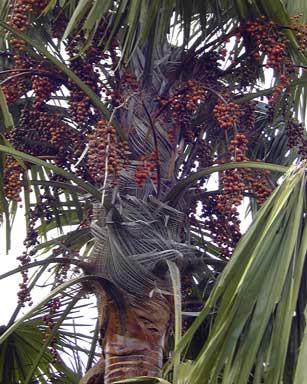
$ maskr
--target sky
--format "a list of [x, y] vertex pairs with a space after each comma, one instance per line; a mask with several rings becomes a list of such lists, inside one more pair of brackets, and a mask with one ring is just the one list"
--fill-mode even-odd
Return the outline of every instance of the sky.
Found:
[[[24, 226], [21, 222], [23, 219], [21, 211], [16, 218], [12, 233], [12, 248], [8, 255], [6, 254], [5, 233], [3, 226], [0, 227], [0, 275], [18, 266], [18, 262], [15, 258], [23, 252], [23, 241], [25, 237], [25, 230]], [[21, 281], [21, 274], [16, 275], [0, 280], [1, 301], [3, 304], [0, 314], [0, 325], [4, 324], [8, 321], [16, 306], [17, 302], [17, 295], [19, 284]]]

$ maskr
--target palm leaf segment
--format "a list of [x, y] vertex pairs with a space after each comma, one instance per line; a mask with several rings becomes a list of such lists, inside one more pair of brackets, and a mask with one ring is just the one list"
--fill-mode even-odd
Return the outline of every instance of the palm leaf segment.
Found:
[[259, 212], [251, 228], [238, 244], [232, 258], [221, 275], [202, 311], [180, 343], [177, 353], [188, 348], [193, 337], [205, 319], [210, 318], [217, 307], [218, 309], [208, 338], [191, 367], [188, 376], [188, 382], [199, 383], [214, 381], [222, 377], [225, 383], [277, 383], [281, 381], [299, 383], [304, 374], [302, 363], [306, 356], [306, 335], [300, 325], [305, 322], [306, 306], [306, 253], [307, 249], [306, 204], [306, 161], [295, 168], [291, 169], [282, 183]]

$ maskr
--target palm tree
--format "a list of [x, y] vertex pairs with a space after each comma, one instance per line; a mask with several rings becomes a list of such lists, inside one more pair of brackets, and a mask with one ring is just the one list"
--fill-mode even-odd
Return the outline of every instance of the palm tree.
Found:
[[[189, 383], [303, 383], [305, 375], [306, 249], [306, 162], [306, 136], [304, 131], [307, 58], [305, 54], [307, 34], [304, 23], [307, 11], [299, 1], [226, 0], [222, 1], [138, 1], [6, 0], [0, 6], [1, 48], [0, 129], [0, 208], [3, 215], [8, 249], [13, 221], [21, 203], [25, 213], [27, 236], [19, 268], [0, 275], [1, 279], [21, 271], [22, 281], [16, 309], [8, 323], [0, 328], [0, 383], [67, 383], [158, 382]], [[97, 298], [95, 331], [89, 336], [81, 327], [93, 295]], [[252, 226], [241, 239], [239, 214], [243, 202], [249, 201]], [[51, 291], [44, 299], [32, 306], [36, 290], [52, 285]], [[26, 305], [31, 307], [23, 316], [19, 312]], [[219, 175], [213, 187], [212, 174]]]

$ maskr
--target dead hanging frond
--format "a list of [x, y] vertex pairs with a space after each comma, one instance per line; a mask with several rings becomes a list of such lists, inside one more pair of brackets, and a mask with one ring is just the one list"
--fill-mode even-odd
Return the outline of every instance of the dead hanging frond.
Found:
[[166, 261], [173, 261], [182, 266], [191, 261], [200, 259], [201, 252], [188, 242], [187, 225], [187, 218], [183, 213], [162, 203], [155, 198], [151, 198], [146, 201], [131, 196], [127, 196], [118, 200], [115, 205], [104, 218], [93, 222], [91, 227], [92, 233], [96, 241], [92, 255], [93, 271], [112, 282], [133, 296], [145, 296], [155, 289], [169, 290], [171, 284], [165, 277], [167, 270]]

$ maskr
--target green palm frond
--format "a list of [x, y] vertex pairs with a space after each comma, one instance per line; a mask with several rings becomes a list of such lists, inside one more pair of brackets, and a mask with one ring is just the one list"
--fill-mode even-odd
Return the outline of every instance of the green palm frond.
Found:
[[[36, 320], [30, 320], [25, 322], [8, 337], [0, 347], [0, 358], [1, 362], [0, 375], [0, 379], [3, 383], [14, 384], [21, 382], [25, 383], [28, 377], [33, 375], [43, 383], [47, 383], [48, 379], [58, 375], [62, 378], [63, 382], [70, 383], [78, 383], [79, 377], [69, 368], [63, 362], [59, 363], [53, 363], [53, 359], [51, 353], [43, 347], [44, 345], [42, 331], [38, 328], [42, 321]], [[33, 365], [38, 356], [40, 357], [38, 366], [33, 370]], [[2, 334], [5, 327], [2, 327]]]
[[[82, 312], [84, 308], [89, 309], [89, 302], [80, 301], [84, 296], [84, 289], [68, 288], [85, 281], [92, 281], [96, 280], [104, 287], [104, 283], [102, 277], [92, 276], [75, 279], [56, 288], [24, 315], [10, 326], [2, 326], [0, 338], [1, 380], [8, 383], [30, 383], [33, 378], [40, 380], [42, 374], [49, 380], [61, 379], [63, 383], [78, 383], [84, 368], [75, 369], [71, 363], [67, 365], [63, 362], [73, 359], [76, 365], [90, 353], [92, 336], [82, 333], [82, 326], [88, 328], [93, 326], [88, 319], [82, 324], [84, 316]], [[61, 308], [55, 312], [50, 312], [50, 308], [46, 305], [53, 297], [66, 290], [61, 300]], [[120, 305], [120, 297], [115, 298], [116, 292], [107, 281], [105, 287], [116, 302]], [[50, 345], [56, 346], [59, 356], [55, 360], [50, 350]], [[53, 324], [51, 332], [46, 323], [45, 318]]]
[[225, 383], [247, 383], [250, 378], [267, 383], [277, 383], [284, 379], [289, 380], [294, 377], [295, 369], [288, 371], [288, 359], [294, 361], [299, 358], [300, 345], [303, 341], [304, 332], [299, 330], [299, 323], [304, 317], [306, 298], [301, 288], [305, 283], [305, 275], [307, 242], [305, 221], [306, 199], [305, 193], [306, 183], [306, 164], [290, 169], [283, 182], [259, 212], [251, 228], [239, 243], [232, 258], [220, 276], [213, 291], [198, 318], [185, 335], [178, 348], [178, 353], [192, 341], [193, 335], [203, 321], [214, 309], [218, 308], [212, 329], [206, 342], [192, 366], [189, 377], [189, 382], [202, 383], [222, 377]]
[[22, 160], [23, 161], [27, 161], [29, 162], [45, 168], [45, 169], [54, 171], [55, 173], [60, 175], [74, 182], [86, 192], [90, 193], [97, 198], [100, 198], [101, 196], [100, 192], [88, 183], [79, 178], [73, 174], [66, 171], [58, 167], [53, 164], [40, 159], [13, 149], [4, 145], [0, 145], [0, 151]]
[[307, 20], [307, 10], [306, 3], [302, 0], [292, 0], [294, 1], [288, 0], [283, 0], [283, 2], [287, 11], [290, 16], [298, 16], [301, 21], [306, 22]]
[[[41, 204], [46, 197], [45, 193], [46, 189], [49, 190], [48, 207], [50, 213], [47, 221], [44, 213], [37, 212], [41, 222], [36, 229], [39, 235], [46, 238], [48, 231], [57, 228], [60, 232], [64, 226], [79, 225], [85, 217], [85, 213], [88, 208], [85, 204], [80, 202], [80, 196], [86, 196], [86, 193], [93, 194], [99, 199], [101, 194], [97, 189], [73, 174], [62, 169], [49, 162], [45, 161], [33, 156], [17, 151], [6, 145], [0, 145], [1, 157], [5, 154], [9, 155], [20, 161], [22, 165], [26, 167], [24, 162], [35, 164], [31, 169], [24, 172], [26, 183], [33, 187], [33, 193], [30, 187], [24, 189], [24, 201], [26, 213], [25, 219], [27, 225], [29, 218], [30, 211], [35, 204]], [[6, 243], [8, 248], [10, 248], [10, 235], [12, 224], [12, 219], [17, 206], [14, 203], [8, 204], [3, 193], [3, 188], [1, 188], [0, 198], [2, 202], [1, 207], [5, 215], [6, 233]], [[47, 171], [52, 171], [66, 179], [66, 182], [53, 182], [48, 175]], [[61, 193], [54, 194], [51, 188], [55, 188]], [[2, 174], [0, 177], [0, 186], [4, 184], [1, 182]], [[44, 186], [43, 190], [38, 186]]]
[[229, 163], [221, 165], [209, 167], [206, 169], [201, 170], [192, 174], [187, 178], [178, 183], [168, 194], [165, 199], [168, 202], [172, 202], [177, 201], [181, 194], [188, 186], [193, 184], [199, 179], [203, 177], [211, 174], [218, 171], [223, 170], [235, 168], [247, 168], [264, 169], [272, 171], [275, 171], [283, 173], [287, 171], [288, 167], [276, 164], [262, 163], [258, 162], [246, 161], [245, 162]]
[[[184, 0], [180, 1], [169, 0], [164, 3], [162, 7], [157, 6], [157, 2], [126, 0], [117, 2], [111, 1], [101, 3], [88, 0], [76, 4], [70, 1], [66, 1], [61, 4], [68, 16], [69, 22], [63, 35], [63, 39], [81, 29], [87, 38], [87, 48], [94, 37], [98, 33], [100, 21], [105, 19], [108, 26], [108, 33], [105, 33], [100, 42], [106, 49], [114, 36], [120, 39], [123, 50], [123, 57], [124, 63], [132, 57], [136, 47], [146, 48], [146, 60], [151, 58], [154, 47], [164, 41], [173, 24], [177, 25], [182, 31], [184, 47], [191, 38], [191, 25], [198, 23], [202, 27], [200, 41], [206, 39], [208, 32], [208, 15], [211, 15], [211, 23], [221, 29], [230, 22], [236, 22], [240, 20], [251, 20], [263, 15], [269, 19], [286, 26], [290, 23], [290, 19], [282, 1], [269, 1], [255, 0], [248, 4], [244, 1], [240, 0], [209, 1], [205, 6], [202, 1], [194, 1], [188, 6]], [[303, 6], [298, 1], [285, 4], [291, 15], [296, 9], [304, 10]], [[297, 54], [301, 56], [297, 49], [297, 44], [291, 31], [287, 31], [291, 46]], [[52, 0], [45, 9], [45, 13], [57, 11], [57, 2]]]

